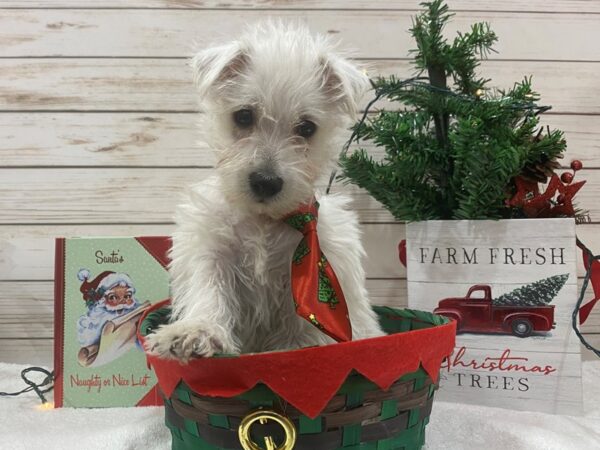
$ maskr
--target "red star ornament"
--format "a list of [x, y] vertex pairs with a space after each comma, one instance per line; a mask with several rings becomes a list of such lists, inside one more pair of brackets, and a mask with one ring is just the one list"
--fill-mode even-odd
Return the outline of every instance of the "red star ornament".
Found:
[[520, 206], [527, 217], [534, 218], [546, 218], [563, 216], [572, 217], [575, 213], [572, 202], [573, 197], [581, 188], [586, 181], [565, 185], [555, 173], [551, 178], [546, 190], [543, 194], [537, 193], [529, 201], [523, 196], [524, 188], [524, 184], [519, 185], [517, 180], [518, 192], [508, 203], [512, 206]]
[[516, 177], [515, 182], [517, 189], [516, 194], [506, 203], [510, 206], [515, 207], [523, 207], [526, 202], [532, 200], [535, 196], [539, 195], [539, 187], [538, 182], [533, 181], [529, 181], [521, 177]]
[[585, 180], [579, 182], [566, 185], [561, 182], [558, 190], [561, 195], [561, 202], [552, 208], [552, 217], [562, 216], [573, 217], [575, 213], [572, 201], [574, 196], [581, 188], [586, 182]]
[[553, 175], [544, 193], [535, 195], [533, 198], [525, 202], [522, 206], [523, 211], [526, 216], [532, 218], [538, 217], [542, 218], [547, 217], [551, 217], [551, 210], [553, 206], [553, 200], [561, 182], [559, 178], [555, 175]]

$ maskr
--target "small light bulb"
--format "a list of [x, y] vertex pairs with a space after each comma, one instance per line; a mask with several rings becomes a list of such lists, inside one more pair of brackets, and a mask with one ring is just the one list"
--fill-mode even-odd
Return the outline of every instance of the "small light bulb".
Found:
[[54, 409], [54, 403], [52, 402], [44, 402], [46, 403], [42, 403], [36, 406], [36, 409], [43, 411]]
[[482, 96], [484, 92], [483, 89], [479, 88], [480, 89], [477, 89], [475, 93], [476, 97], [478, 97], [478, 98]]

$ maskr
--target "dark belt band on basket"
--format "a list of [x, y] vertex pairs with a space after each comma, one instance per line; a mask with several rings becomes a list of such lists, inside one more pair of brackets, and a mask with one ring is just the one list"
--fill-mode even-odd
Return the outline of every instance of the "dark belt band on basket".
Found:
[[[322, 421], [322, 432], [313, 434], [300, 434], [295, 437], [294, 450], [333, 450], [342, 446], [343, 426], [361, 424], [361, 438], [362, 442], [377, 441], [391, 437], [409, 428], [411, 410], [418, 410], [418, 423], [428, 417], [431, 411], [433, 399], [430, 388], [431, 382], [413, 392], [413, 381], [396, 382], [388, 391], [375, 391], [367, 393], [360, 407], [345, 409], [343, 396], [335, 396], [320, 416]], [[174, 398], [165, 402], [166, 420], [170, 427], [179, 429], [181, 433], [191, 433], [200, 436], [210, 445], [221, 448], [242, 449], [238, 433], [238, 429], [245, 415], [253, 410], [247, 402], [240, 400], [224, 399], [222, 405], [218, 401], [205, 399], [199, 396], [192, 396], [191, 405]], [[252, 427], [251, 432], [252, 442], [262, 442], [270, 436], [274, 442], [286, 442], [286, 434], [284, 428], [276, 422], [272, 421], [261, 423], [257, 421]], [[383, 421], [379, 420], [383, 401], [397, 399], [398, 415]], [[212, 426], [209, 421], [209, 415], [222, 414], [227, 411], [229, 428], [223, 428]], [[291, 420], [297, 430], [301, 413], [290, 405], [281, 414]], [[195, 429], [190, 430], [190, 421]]]
[[[344, 425], [365, 423], [361, 430], [361, 437], [364, 442], [377, 441], [391, 437], [408, 428], [411, 410], [418, 409], [419, 413], [418, 423], [428, 417], [431, 412], [433, 397], [429, 395], [429, 385], [407, 397], [405, 395], [398, 403], [399, 415], [381, 422], [376, 420], [381, 411], [381, 401], [374, 403], [370, 403], [358, 408], [342, 411], [328, 413], [324, 411], [322, 415], [326, 427], [332, 430], [314, 434], [298, 435], [293, 449], [302, 450], [332, 450], [341, 447]], [[185, 427], [185, 418], [192, 420], [197, 428], [196, 432], [209, 444], [221, 448], [242, 449], [239, 439], [237, 430], [243, 418], [233, 416], [229, 416], [230, 429], [211, 426], [206, 419], [207, 415], [192, 406], [172, 398], [171, 405], [165, 401], [166, 422], [172, 427], [178, 428], [182, 432], [189, 432], [189, 427]], [[263, 437], [271, 436], [275, 442], [283, 442], [285, 438], [284, 431], [280, 425], [274, 422], [270, 422], [263, 424], [257, 422], [252, 431], [253, 437], [256, 442], [262, 441]], [[294, 415], [286, 414], [298, 428], [297, 411], [292, 411]], [[389, 392], [377, 392], [378, 396], [389, 393]], [[227, 408], [231, 411], [239, 408], [232, 409], [230, 404]], [[396, 383], [401, 385], [413, 384], [409, 383]], [[400, 391], [405, 389], [396, 389], [396, 392]]]

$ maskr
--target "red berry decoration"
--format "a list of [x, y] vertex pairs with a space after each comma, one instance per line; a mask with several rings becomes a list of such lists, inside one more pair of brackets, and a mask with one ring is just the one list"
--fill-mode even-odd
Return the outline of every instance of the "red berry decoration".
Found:
[[557, 203], [560, 204], [564, 204], [566, 199], [565, 195], [564, 194], [560, 194], [557, 198]]
[[579, 160], [573, 160], [571, 163], [571, 169], [575, 171], [577, 171], [581, 170], [583, 166], [581, 161]]
[[573, 180], [574, 176], [573, 174], [569, 172], [566, 172], [562, 174], [561, 177], [562, 182], [566, 184], [570, 184]]

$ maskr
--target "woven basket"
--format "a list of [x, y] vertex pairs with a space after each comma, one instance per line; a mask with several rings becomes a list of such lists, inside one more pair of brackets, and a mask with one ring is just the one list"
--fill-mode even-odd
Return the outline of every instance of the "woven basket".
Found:
[[[193, 391], [184, 380], [179, 381], [169, 398], [164, 399], [167, 426], [172, 433], [172, 450], [268, 449], [329, 450], [371, 450], [420, 449], [424, 442], [426, 427], [431, 410], [436, 385], [424, 369], [421, 367], [400, 377], [386, 390], [380, 389], [376, 384], [355, 371], [349, 375], [337, 392], [315, 418], [310, 418], [262, 383], [238, 395], [227, 398], [202, 395]], [[454, 325], [444, 318], [426, 312], [375, 307], [383, 327], [388, 334], [415, 333], [427, 340], [424, 329], [443, 327], [448, 336], [455, 333]], [[152, 312], [142, 319], [139, 333], [142, 338], [167, 319], [169, 309], [163, 308]], [[241, 428], [246, 429], [250, 443], [242, 446]], [[398, 358], [402, 358], [402, 351], [398, 348]], [[290, 433], [296, 435], [292, 445]], [[151, 362], [155, 369], [158, 361]], [[386, 339], [390, 336], [375, 339]]]

